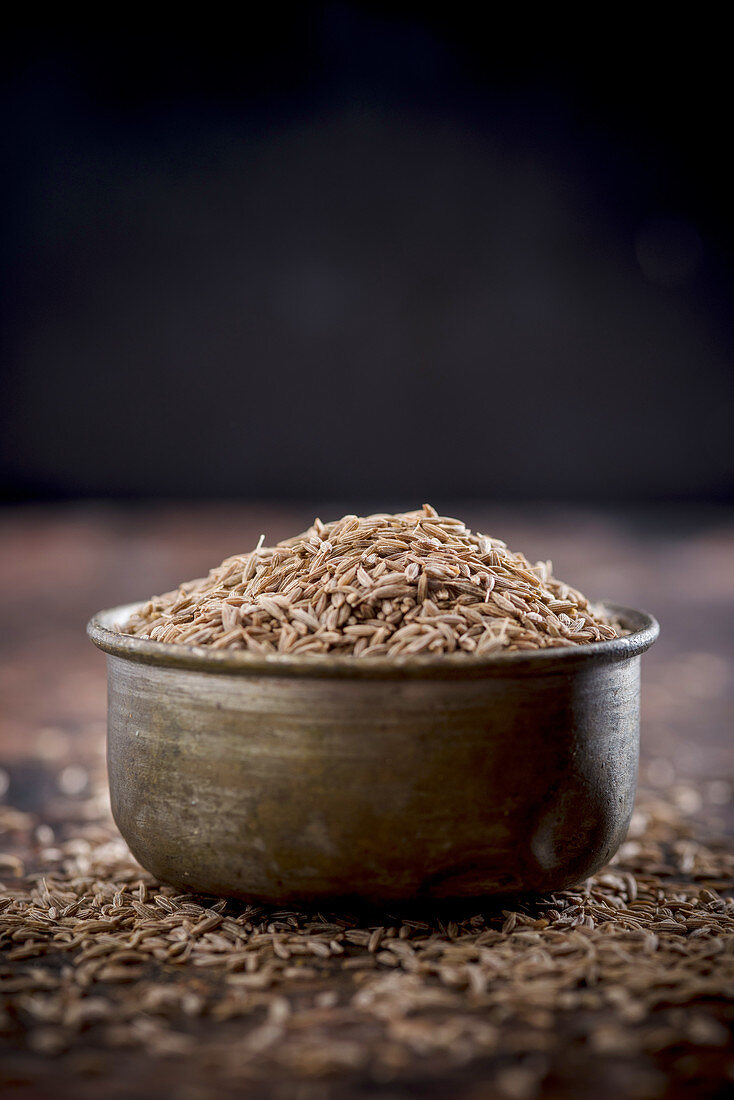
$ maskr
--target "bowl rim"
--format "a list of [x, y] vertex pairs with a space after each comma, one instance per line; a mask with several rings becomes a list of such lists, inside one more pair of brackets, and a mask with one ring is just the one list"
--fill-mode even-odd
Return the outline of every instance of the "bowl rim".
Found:
[[501, 652], [484, 656], [463, 653], [434, 656], [412, 655], [397, 658], [379, 657], [356, 659], [352, 656], [308, 655], [295, 656], [284, 654], [261, 657], [239, 650], [213, 650], [206, 646], [189, 646], [159, 642], [126, 634], [117, 627], [148, 601], [141, 601], [100, 611], [91, 618], [87, 626], [87, 633], [92, 642], [106, 654], [144, 665], [247, 677], [264, 676], [329, 679], [467, 679], [528, 674], [569, 673], [588, 666], [614, 663], [639, 656], [653, 644], [659, 635], [659, 623], [648, 612], [601, 600], [600, 605], [619, 619], [630, 632], [620, 637], [579, 645], [560, 646], [529, 651]]

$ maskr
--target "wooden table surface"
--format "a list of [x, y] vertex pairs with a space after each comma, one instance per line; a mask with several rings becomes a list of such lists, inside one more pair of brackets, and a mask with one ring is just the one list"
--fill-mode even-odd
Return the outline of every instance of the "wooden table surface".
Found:
[[[104, 813], [105, 661], [85, 638], [84, 625], [94, 611], [170, 589], [179, 581], [202, 575], [226, 556], [252, 547], [262, 532], [269, 544], [306, 527], [314, 510], [303, 505], [95, 505], [7, 507], [0, 517], [0, 797], [6, 804], [44, 819], [66, 814], [75, 801], [97, 798]], [[651, 611], [661, 622], [661, 639], [644, 659], [641, 786], [663, 792], [711, 834], [734, 833], [732, 714], [734, 697], [732, 666], [734, 607], [734, 514], [721, 509], [671, 507], [602, 513], [558, 507], [532, 508], [437, 502], [477, 529], [502, 538], [532, 559], [552, 557], [556, 573], [594, 598], [607, 598]], [[173, 1083], [141, 1053], [123, 1059], [131, 1095], [148, 1095], [154, 1083], [173, 1089]], [[41, 1058], [31, 1066], [21, 1059], [16, 1082], [20, 1095], [54, 1095], [54, 1068]], [[491, 1083], [467, 1066], [456, 1080], [457, 1094], [477, 1100], [493, 1095]], [[449, 1072], [433, 1092], [424, 1081], [384, 1087], [389, 1097], [442, 1095], [453, 1087]], [[579, 1065], [558, 1095], [587, 1095], [594, 1089], [593, 1059]], [[332, 1080], [327, 1094], [304, 1085], [303, 1097], [352, 1095]], [[350, 509], [338, 506], [319, 509], [325, 520]], [[370, 1095], [375, 1082], [353, 1094]], [[173, 1091], [186, 1095], [180, 1080]], [[73, 1081], [62, 1092], [73, 1093]]]

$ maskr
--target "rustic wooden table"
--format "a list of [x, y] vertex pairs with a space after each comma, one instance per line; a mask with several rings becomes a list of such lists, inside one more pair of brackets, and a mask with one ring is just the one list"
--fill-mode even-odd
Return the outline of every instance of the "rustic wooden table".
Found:
[[[314, 515], [307, 506], [81, 506], [8, 508], [0, 516], [0, 802], [6, 807], [0, 880], [11, 884], [16, 860], [43, 871], [37, 850], [77, 822], [105, 821], [104, 780], [105, 682], [103, 658], [85, 639], [84, 626], [92, 612], [170, 589], [177, 581], [201, 575], [229, 554], [253, 546], [262, 531], [273, 542], [305, 527]], [[472, 504], [453, 508], [473, 527], [501, 537], [533, 559], [552, 557], [557, 573], [590, 595], [649, 609], [661, 620], [661, 639], [644, 660], [641, 788], [644, 798], [659, 797], [720, 851], [734, 831], [732, 716], [734, 682], [731, 667], [734, 608], [734, 515], [711, 508], [637, 510], [605, 514], [562, 508], [514, 508]], [[221, 1077], [196, 1053], [201, 1035], [216, 1043], [236, 1043], [240, 1024], [208, 1014], [191, 1024], [191, 1052], [180, 1046], [166, 1057], [122, 1041], [111, 1066], [91, 1025], [67, 1051], [25, 1042], [27, 1014], [11, 998], [0, 1026], [4, 1052], [3, 1082], [22, 1096], [149, 1096], [167, 1094], [191, 1099], [239, 1094], [310, 1097], [369, 1096], [378, 1091], [389, 1097], [457, 1095], [476, 1100], [496, 1094], [514, 1100], [592, 1095], [715, 1095], [734, 1079], [734, 1050], [720, 1031], [672, 1052], [664, 1049], [629, 1058], [586, 1042], [579, 1018], [559, 1013], [552, 1025], [557, 1038], [539, 1062], [521, 1049], [461, 1059], [432, 1051], [429, 1072], [418, 1042], [411, 1058], [388, 1071], [357, 1057], [374, 1024], [355, 1018], [348, 1037], [356, 1054], [351, 1062], [301, 1074], [271, 1058], [267, 1071]], [[731, 1023], [731, 1004], [723, 989], [716, 999], [716, 1020]], [[320, 985], [322, 1012], [341, 987]], [[308, 1029], [308, 1012], [300, 1012], [301, 1028]]]

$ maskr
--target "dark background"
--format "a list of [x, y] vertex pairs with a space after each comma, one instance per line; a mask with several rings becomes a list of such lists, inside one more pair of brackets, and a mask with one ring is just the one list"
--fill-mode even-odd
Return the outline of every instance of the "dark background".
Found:
[[115, 25], [30, 22], [9, 29], [3, 43], [3, 357], [0, 387], [0, 485], [5, 500], [117, 497], [357, 498], [414, 504], [427, 497], [588, 501], [730, 500], [734, 483], [731, 298], [734, 267], [729, 72], [724, 28], [695, 15], [646, 26], [609, 8], [563, 24], [523, 8], [514, 23], [488, 7], [419, 5], [273, 5], [269, 14], [243, 8], [236, 23], [213, 11], [159, 26], [129, 11]]

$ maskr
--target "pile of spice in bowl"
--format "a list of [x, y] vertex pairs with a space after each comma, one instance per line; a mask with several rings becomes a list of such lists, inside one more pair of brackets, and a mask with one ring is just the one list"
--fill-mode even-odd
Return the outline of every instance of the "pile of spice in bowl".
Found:
[[229, 558], [202, 578], [140, 604], [103, 611], [89, 625], [90, 638], [109, 656], [108, 763], [112, 809], [120, 830], [141, 863], [160, 879], [190, 889], [279, 903], [357, 897], [378, 903], [560, 889], [587, 876], [609, 859], [622, 841], [632, 811], [638, 760], [640, 656], [657, 637], [657, 623], [642, 611], [590, 604], [584, 595], [553, 577], [550, 561], [536, 563], [426, 505], [419, 511], [319, 521], [301, 535]]
[[470, 531], [461, 520], [441, 516], [427, 503], [420, 511], [359, 517], [350, 514], [328, 524], [318, 519], [301, 535], [227, 559], [204, 579], [182, 584], [177, 590], [152, 599], [133, 614], [123, 630], [139, 637], [166, 643], [210, 646], [214, 649], [243, 649], [259, 656], [332, 654], [364, 658], [457, 653], [488, 654], [501, 650], [514, 651], [583, 644], [616, 638], [621, 630], [600, 607], [592, 608], [583, 594], [553, 577], [550, 561], [530, 564], [522, 554], [511, 552], [503, 541]]

